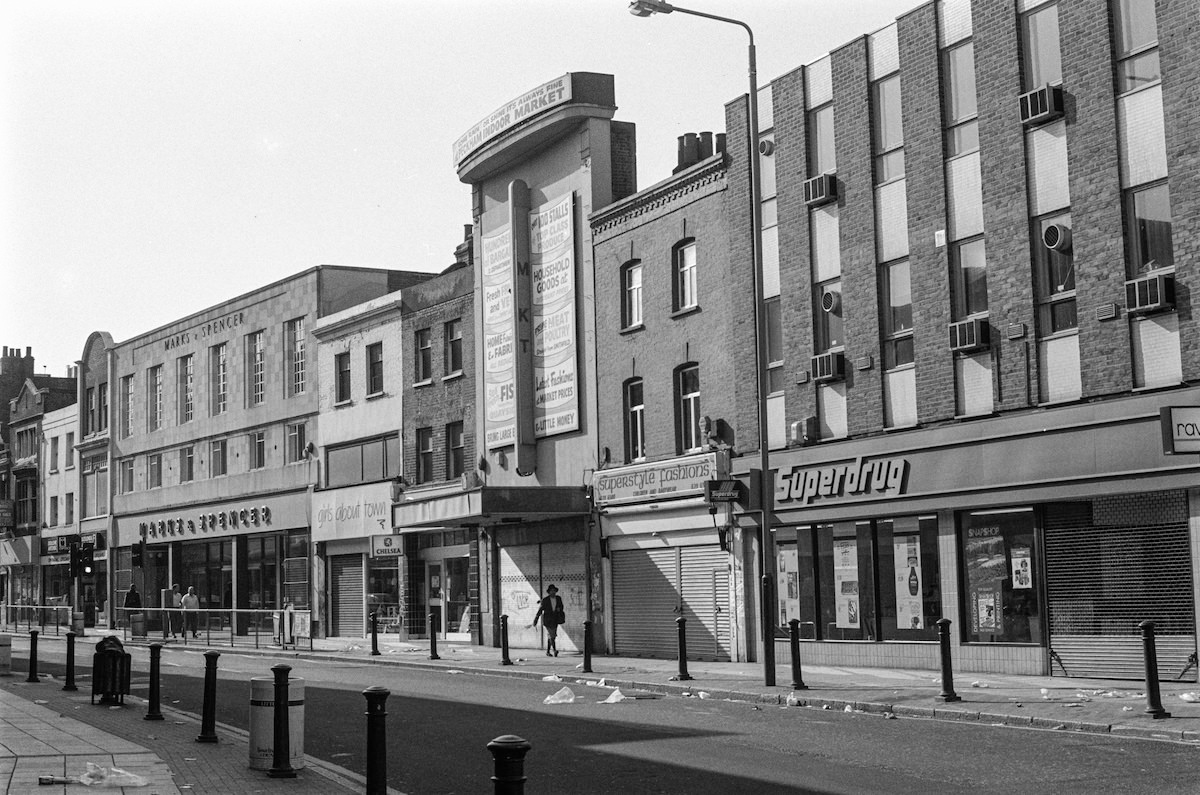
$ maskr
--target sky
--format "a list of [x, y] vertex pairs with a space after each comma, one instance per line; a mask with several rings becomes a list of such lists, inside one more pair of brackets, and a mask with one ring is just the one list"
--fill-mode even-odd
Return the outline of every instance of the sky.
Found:
[[[64, 376], [93, 330], [108, 331], [118, 343], [313, 266], [329, 264], [438, 272], [450, 264], [470, 217], [470, 189], [458, 181], [450, 156], [454, 139], [505, 102], [568, 71], [614, 74], [618, 120], [637, 125], [639, 188], [669, 177], [676, 160], [676, 137], [688, 132], [724, 131], [724, 105], [747, 92], [747, 36], [739, 27], [677, 13], [638, 19], [627, 12], [628, 0], [237, 0], [39, 0], [0, 4], [0, 345], [33, 350], [37, 373]], [[741, 19], [755, 31], [759, 86], [887, 24], [922, 0], [688, 0], [690, 9]]]

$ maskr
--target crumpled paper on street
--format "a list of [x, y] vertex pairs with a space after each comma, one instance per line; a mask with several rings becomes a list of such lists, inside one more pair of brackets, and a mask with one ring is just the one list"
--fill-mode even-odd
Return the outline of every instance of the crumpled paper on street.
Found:
[[562, 689], [544, 699], [544, 704], [567, 704], [574, 703], [576, 697], [572, 690], [568, 687], [563, 687]]
[[612, 704], [621, 702], [628, 699], [621, 691], [620, 688], [616, 688], [613, 692], [609, 694], [608, 698], [597, 703], [608, 704]]
[[115, 767], [106, 767], [88, 762], [86, 772], [79, 777], [79, 782], [86, 786], [91, 786], [111, 788], [138, 787], [148, 786], [149, 782], [146, 778]]

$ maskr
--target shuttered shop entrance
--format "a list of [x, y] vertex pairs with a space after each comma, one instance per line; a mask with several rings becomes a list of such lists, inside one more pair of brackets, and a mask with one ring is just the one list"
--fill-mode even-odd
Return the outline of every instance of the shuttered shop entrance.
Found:
[[584, 546], [578, 542], [553, 542], [500, 548], [500, 606], [502, 615], [508, 615], [509, 645], [516, 648], [542, 648], [545, 644], [540, 620], [537, 627], [530, 627], [546, 588], [554, 583], [563, 602], [567, 623], [558, 629], [557, 648], [563, 653], [582, 649], [583, 621], [587, 620], [587, 582]]
[[689, 659], [727, 661], [731, 659], [731, 638], [728, 554], [715, 545], [658, 549], [615, 550], [611, 553], [614, 649], [615, 654], [669, 659], [678, 656], [676, 617], [687, 618], [687, 646]]
[[[1059, 675], [1142, 680], [1145, 675], [1142, 638], [1137, 626], [1144, 620], [1154, 621], [1159, 677], [1173, 681], [1188, 667], [1189, 657], [1196, 652], [1195, 610], [1186, 496], [1184, 492], [1161, 492], [1142, 495], [1127, 495], [1090, 502], [1047, 506], [1044, 513], [1044, 538], [1052, 673]], [[1192, 666], [1184, 678], [1196, 682], [1196, 667]]]
[[364, 627], [363, 558], [361, 554], [331, 556], [330, 560], [330, 573], [329, 582], [330, 600], [331, 634], [338, 636], [364, 637]]

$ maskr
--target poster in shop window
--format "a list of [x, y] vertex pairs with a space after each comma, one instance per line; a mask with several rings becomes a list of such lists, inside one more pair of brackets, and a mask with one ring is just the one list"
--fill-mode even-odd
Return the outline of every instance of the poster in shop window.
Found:
[[834, 539], [834, 572], [836, 603], [836, 627], [844, 629], [858, 629], [860, 625], [860, 610], [858, 576], [858, 556], [856, 539], [852, 538]]
[[1002, 634], [1001, 616], [1002, 604], [1002, 582], [1008, 575], [1008, 560], [1003, 537], [998, 526], [970, 527], [964, 547], [966, 561], [971, 627], [973, 632], [984, 634]]
[[778, 599], [779, 603], [779, 624], [786, 627], [792, 619], [800, 620], [799, 591], [799, 578], [797, 550], [794, 546], [782, 547], [778, 549], [778, 560], [777, 564], [778, 576], [783, 586], [780, 590]]
[[1026, 547], [1013, 547], [1011, 554], [1012, 585], [1013, 589], [1032, 589], [1032, 570], [1030, 549]]
[[894, 554], [897, 629], [924, 629], [922, 602], [922, 578], [920, 554], [920, 537], [916, 535], [898, 535], [893, 538]]

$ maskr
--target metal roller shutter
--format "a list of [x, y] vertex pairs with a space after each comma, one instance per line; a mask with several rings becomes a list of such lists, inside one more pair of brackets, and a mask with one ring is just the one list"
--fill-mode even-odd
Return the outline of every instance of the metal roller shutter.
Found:
[[[1145, 673], [1139, 623], [1148, 620], [1156, 622], [1158, 671], [1163, 680], [1178, 678], [1196, 649], [1192, 567], [1187, 519], [1153, 524], [1120, 523], [1102, 526], [1093, 521], [1090, 504], [1046, 507], [1044, 541], [1052, 672], [1072, 676], [1142, 679]], [[1196, 681], [1196, 669], [1192, 667], [1189, 681]]]
[[332, 633], [337, 636], [364, 637], [363, 559], [361, 554], [335, 556], [330, 557], [330, 586]]
[[501, 614], [508, 615], [509, 645], [515, 648], [540, 648], [544, 646], [542, 627], [529, 627], [538, 609], [545, 587], [552, 583], [558, 587], [567, 619], [567, 625], [559, 630], [557, 646], [561, 652], [582, 648], [583, 621], [587, 619], [587, 585], [583, 546], [576, 542], [500, 547], [500, 596]]
[[687, 625], [687, 645], [689, 658], [704, 660], [729, 661], [731, 657], [730, 613], [729, 608], [729, 572], [728, 555], [716, 546], [706, 547], [686, 547], [680, 549], [680, 593]]
[[675, 620], [678, 616], [678, 550], [664, 549], [615, 551], [611, 553], [614, 653], [626, 656], [643, 656], [667, 659], [677, 657], [678, 652]]

